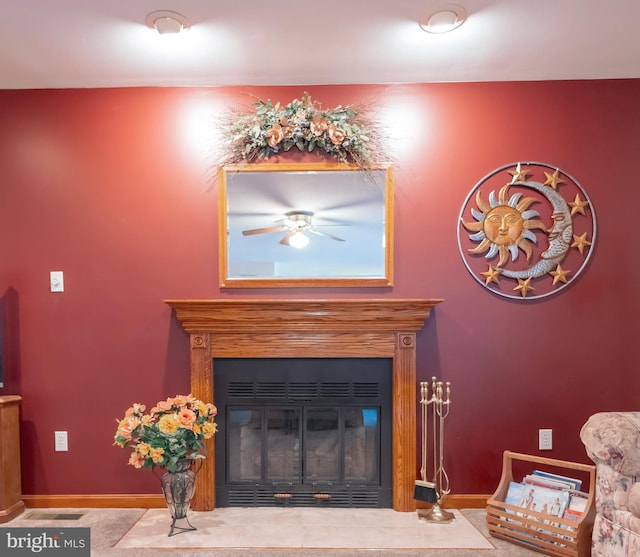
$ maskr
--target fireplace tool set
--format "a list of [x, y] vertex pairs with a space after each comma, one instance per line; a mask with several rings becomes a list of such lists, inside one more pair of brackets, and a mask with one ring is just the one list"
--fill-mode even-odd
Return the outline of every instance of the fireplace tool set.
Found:
[[[419, 517], [427, 521], [441, 523], [451, 522], [454, 518], [454, 514], [441, 508], [441, 503], [444, 497], [450, 492], [449, 479], [444, 466], [444, 422], [449, 413], [450, 405], [450, 383], [438, 381], [432, 376], [431, 389], [428, 382], [420, 382], [421, 435], [422, 452], [421, 479], [415, 481], [414, 499], [434, 504], [429, 510], [421, 509], [417, 511]], [[429, 440], [429, 421], [431, 421], [432, 473], [430, 478], [427, 465]]]

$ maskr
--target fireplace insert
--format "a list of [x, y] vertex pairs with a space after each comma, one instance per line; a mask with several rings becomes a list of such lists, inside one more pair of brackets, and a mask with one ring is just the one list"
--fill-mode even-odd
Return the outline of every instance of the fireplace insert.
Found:
[[217, 407], [219, 432], [216, 436], [216, 506], [277, 506], [392, 507], [391, 469], [392, 359], [385, 358], [215, 358], [215, 400]]

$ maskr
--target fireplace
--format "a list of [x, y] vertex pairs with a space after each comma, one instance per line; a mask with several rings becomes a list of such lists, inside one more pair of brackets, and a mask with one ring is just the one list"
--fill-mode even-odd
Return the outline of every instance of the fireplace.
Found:
[[[166, 300], [190, 338], [190, 373], [192, 394], [200, 399], [216, 401], [214, 382], [216, 358], [390, 358], [392, 363], [392, 423], [391, 427], [392, 489], [392, 507], [398, 511], [415, 511], [413, 491], [416, 474], [416, 407], [417, 403], [415, 359], [416, 355], [415, 334], [422, 328], [432, 309], [442, 299], [354, 299], [320, 300], [225, 299], [221, 300]], [[216, 503], [214, 442], [210, 441], [207, 447], [207, 457], [198, 475], [193, 509], [202, 511], [215, 509]]]
[[216, 370], [214, 385], [218, 415], [219, 432], [215, 439], [216, 506], [312, 506], [335, 507], [392, 507], [391, 452], [385, 449], [391, 446], [392, 400], [392, 359], [384, 358], [216, 358], [213, 365]]

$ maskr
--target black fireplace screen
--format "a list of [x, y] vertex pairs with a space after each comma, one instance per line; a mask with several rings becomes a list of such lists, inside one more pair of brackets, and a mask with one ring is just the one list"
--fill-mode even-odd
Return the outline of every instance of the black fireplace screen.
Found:
[[326, 505], [330, 506], [391, 507], [391, 360], [376, 358], [318, 359], [218, 359], [214, 360], [216, 403], [218, 407], [218, 423], [220, 430], [216, 437], [216, 502], [218, 506]]

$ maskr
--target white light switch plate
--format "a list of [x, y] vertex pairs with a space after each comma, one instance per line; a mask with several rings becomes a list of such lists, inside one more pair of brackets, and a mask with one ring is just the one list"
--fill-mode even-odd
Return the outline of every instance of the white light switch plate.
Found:
[[50, 271], [50, 292], [64, 292], [64, 280], [62, 271]]

